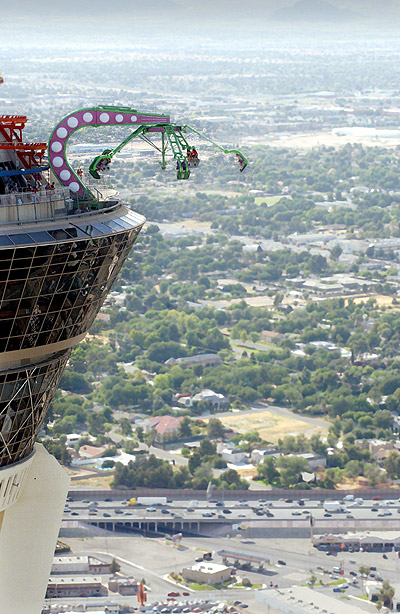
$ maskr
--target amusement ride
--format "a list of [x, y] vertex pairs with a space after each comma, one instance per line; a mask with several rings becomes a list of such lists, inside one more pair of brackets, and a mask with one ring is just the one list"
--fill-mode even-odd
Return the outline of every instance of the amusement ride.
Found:
[[[106, 149], [99, 155], [95, 157], [89, 167], [89, 173], [96, 180], [100, 179], [103, 174], [109, 170], [113, 157], [136, 138], [143, 140], [161, 155], [161, 169], [166, 171], [167, 155], [171, 156], [176, 161], [177, 179], [184, 180], [189, 179], [191, 171], [199, 166], [200, 161], [197, 150], [194, 146], [189, 143], [187, 136], [188, 131], [195, 134], [200, 138], [209, 142], [225, 154], [235, 154], [241, 172], [247, 167], [247, 161], [244, 155], [237, 149], [229, 149], [223, 147], [191, 126], [172, 123], [169, 116], [145, 113], [141, 113], [128, 107], [99, 106], [91, 108], [80, 109], [63, 118], [55, 127], [50, 138], [48, 149], [50, 167], [60, 183], [70, 189], [71, 194], [76, 201], [84, 201], [94, 208], [97, 199], [90, 189], [83, 183], [83, 174], [80, 169], [74, 170], [68, 161], [66, 150], [68, 141], [73, 133], [87, 126], [97, 127], [114, 126], [133, 126], [134, 130], [117, 146], [113, 149]], [[160, 137], [156, 143], [155, 137]]]

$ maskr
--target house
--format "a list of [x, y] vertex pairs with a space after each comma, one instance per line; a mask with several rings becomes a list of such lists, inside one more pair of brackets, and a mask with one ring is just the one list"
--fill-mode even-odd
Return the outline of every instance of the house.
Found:
[[228, 447], [224, 447], [221, 452], [221, 456], [223, 460], [224, 460], [228, 463], [235, 464], [242, 464], [248, 462], [248, 454], [241, 449]]
[[168, 359], [165, 363], [168, 366], [179, 366], [183, 368], [192, 368], [198, 365], [205, 367], [210, 366], [216, 366], [223, 363], [222, 359], [219, 355], [210, 353], [208, 354], [201, 354], [189, 357], [174, 358], [172, 357]]
[[175, 398], [179, 404], [184, 406], [185, 407], [190, 407], [192, 404], [192, 399], [190, 393], [180, 393], [175, 395]]
[[309, 468], [315, 470], [321, 467], [326, 468], [326, 457], [322, 455], [316, 454], [312, 452], [306, 452], [304, 453], [291, 454], [288, 456], [295, 456], [304, 458], [307, 462]]
[[228, 399], [224, 395], [220, 393], [216, 393], [210, 389], [206, 389], [192, 397], [192, 402], [204, 402], [210, 404], [215, 409], [220, 409], [222, 405], [225, 405], [229, 403]]
[[269, 343], [276, 343], [280, 340], [284, 338], [284, 336], [278, 332], [272, 331], [263, 330], [260, 334], [260, 340]]
[[271, 457], [278, 458], [281, 454], [277, 449], [273, 448], [267, 448], [265, 449], [256, 449], [252, 451], [250, 456], [251, 462], [255, 465], [262, 463], [267, 457]]
[[185, 579], [204, 584], [215, 585], [228, 580], [231, 576], [231, 568], [224, 565], [210, 562], [202, 562], [193, 565], [192, 567], [184, 568], [182, 570], [182, 575]]
[[169, 415], [165, 415], [163, 416], [158, 416], [146, 418], [143, 422], [144, 429], [148, 432], [154, 429], [156, 436], [155, 438], [159, 443], [177, 439], [180, 425], [184, 417], [177, 417]]
[[368, 440], [368, 448], [374, 459], [379, 462], [385, 460], [389, 455], [395, 448], [393, 441], [388, 441], [376, 439]]
[[101, 458], [107, 450], [107, 446], [99, 446], [99, 447], [87, 445], [84, 445], [79, 448], [78, 452], [81, 459], [94, 459]]

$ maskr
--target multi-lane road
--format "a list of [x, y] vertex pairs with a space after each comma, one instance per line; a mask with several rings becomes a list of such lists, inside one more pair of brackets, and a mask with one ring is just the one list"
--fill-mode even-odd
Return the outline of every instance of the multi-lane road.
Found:
[[180, 530], [193, 533], [202, 532], [211, 526], [224, 525], [228, 530], [235, 527], [248, 528], [306, 528], [310, 526], [310, 515], [312, 515], [315, 529], [323, 530], [338, 529], [367, 529], [384, 530], [397, 529], [400, 521], [400, 501], [396, 499], [387, 501], [369, 499], [356, 506], [353, 502], [345, 503], [345, 512], [327, 512], [320, 501], [303, 500], [302, 506], [298, 501], [285, 500], [269, 501], [264, 499], [257, 501], [240, 501], [228, 500], [215, 502], [182, 500], [171, 500], [165, 505], [129, 506], [127, 501], [117, 500], [83, 500], [75, 499], [67, 502], [64, 515], [64, 520], [78, 520], [114, 530], [116, 525], [149, 530], [165, 529]]

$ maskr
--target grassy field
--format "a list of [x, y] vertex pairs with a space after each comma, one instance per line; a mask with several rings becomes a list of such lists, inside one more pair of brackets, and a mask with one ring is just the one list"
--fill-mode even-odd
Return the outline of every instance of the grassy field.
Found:
[[302, 433], [306, 436], [310, 436], [315, 433], [327, 434], [327, 429], [315, 426], [296, 417], [291, 417], [281, 416], [265, 410], [258, 412], [223, 416], [220, 418], [224, 425], [241, 433], [256, 430], [264, 440], [275, 443], [281, 438], [287, 435], [296, 435]]
[[255, 204], [258, 205], [265, 204], [268, 206], [272, 206], [274, 205], [281, 200], [282, 196], [272, 196], [268, 197], [255, 197]]
[[109, 488], [113, 477], [111, 474], [106, 476], [98, 476], [77, 478], [73, 479], [72, 483], [74, 487], [78, 487], [90, 489], [93, 488], [105, 488], [103, 489]]

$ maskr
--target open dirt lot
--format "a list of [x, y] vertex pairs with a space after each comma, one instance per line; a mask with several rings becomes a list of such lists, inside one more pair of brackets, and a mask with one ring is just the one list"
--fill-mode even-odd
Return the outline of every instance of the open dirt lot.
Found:
[[265, 410], [257, 412], [232, 415], [225, 415], [220, 418], [224, 425], [242, 433], [256, 430], [264, 440], [275, 443], [281, 438], [287, 435], [296, 435], [302, 433], [306, 436], [310, 436], [315, 433], [319, 433], [323, 436], [327, 434], [327, 429], [321, 426], [314, 425], [307, 421], [302, 420], [301, 417], [293, 417], [278, 415], [270, 411]]

